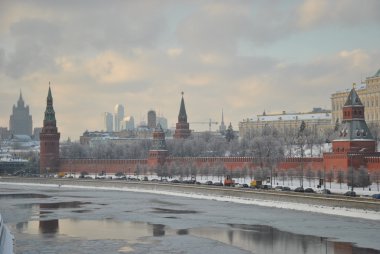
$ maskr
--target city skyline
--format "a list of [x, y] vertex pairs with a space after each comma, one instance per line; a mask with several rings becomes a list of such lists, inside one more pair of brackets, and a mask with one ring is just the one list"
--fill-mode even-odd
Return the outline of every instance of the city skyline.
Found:
[[[63, 141], [69, 137], [76, 141], [85, 130], [100, 130], [103, 125], [99, 113], [112, 112], [112, 107], [116, 102], [126, 106], [126, 115], [142, 116], [152, 107], [158, 112], [162, 112], [169, 121], [169, 127], [176, 123], [182, 90], [184, 94], [189, 122], [214, 120], [220, 122], [222, 108], [226, 124], [232, 122], [234, 129], [238, 129], [238, 122], [264, 112], [271, 113], [286, 111], [305, 112], [314, 107], [331, 108], [330, 95], [337, 91], [351, 88], [353, 81], [357, 83], [374, 74], [380, 67], [380, 59], [379, 1], [296, 1], [284, 3], [280, 1], [231, 2], [227, 1], [170, 1], [156, 2], [148, 1], [126, 2], [101, 1], [59, 2], [34, 0], [28, 1], [1, 1], [0, 6], [0, 126], [7, 126], [12, 107], [19, 96], [20, 88], [30, 108], [34, 127], [42, 126], [47, 89], [50, 81], [54, 99], [54, 105]], [[208, 125], [190, 125], [190, 129], [208, 129]]]

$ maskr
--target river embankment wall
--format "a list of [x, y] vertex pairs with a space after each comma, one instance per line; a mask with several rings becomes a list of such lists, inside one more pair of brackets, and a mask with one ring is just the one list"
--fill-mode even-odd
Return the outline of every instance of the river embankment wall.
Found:
[[110, 188], [145, 192], [149, 191], [153, 192], [182, 193], [207, 196], [228, 197], [238, 198], [244, 200], [261, 200], [277, 202], [284, 202], [300, 204], [305, 204], [317, 206], [339, 207], [362, 210], [368, 210], [380, 212], [380, 200], [370, 198], [362, 197], [353, 198], [340, 195], [327, 195], [311, 193], [304, 193], [286, 192], [267, 190], [260, 190], [240, 188], [201, 185], [183, 184], [179, 184], [152, 182], [136, 182], [120, 180], [92, 180], [50, 178], [35, 178], [13, 177], [1, 177], [0, 183], [20, 183], [65, 186], [81, 187]]

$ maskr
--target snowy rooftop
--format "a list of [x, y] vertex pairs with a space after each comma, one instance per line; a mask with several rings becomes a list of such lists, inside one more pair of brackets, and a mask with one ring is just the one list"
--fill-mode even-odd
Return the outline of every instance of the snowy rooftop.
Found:
[[[356, 91], [366, 89], [366, 83], [360, 83], [355, 85], [355, 89]], [[346, 88], [348, 89], [342, 90], [337, 91], [337, 93], [350, 92], [351, 90], [351, 88]]]
[[295, 120], [322, 120], [331, 120], [331, 113], [287, 113], [285, 114], [280, 114], [262, 115], [258, 115], [256, 120], [259, 121], [275, 121], [282, 120], [286, 121]]

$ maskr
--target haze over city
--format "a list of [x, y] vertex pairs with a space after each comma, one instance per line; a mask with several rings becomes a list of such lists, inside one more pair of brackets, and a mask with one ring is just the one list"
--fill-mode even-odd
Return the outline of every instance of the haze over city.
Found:
[[[168, 118], [170, 127], [177, 121], [181, 92], [184, 91], [189, 122], [214, 120], [220, 122], [222, 107], [226, 123], [232, 122], [234, 129], [238, 129], [238, 122], [266, 111], [270, 113], [286, 111], [306, 112], [314, 107], [331, 108], [330, 95], [336, 91], [350, 88], [353, 81], [358, 83], [378, 71], [380, 55], [379, 1], [326, 1], [253, 1], [34, 1], [11, 1], [3, 0], [0, 4], [0, 125], [7, 127], [12, 108], [17, 101], [21, 88], [25, 102], [29, 106], [34, 128], [42, 126], [49, 80], [51, 84], [58, 125], [63, 139], [77, 139], [86, 130], [101, 130], [103, 126], [101, 113], [112, 112], [114, 105], [120, 103], [125, 107], [125, 115], [133, 115], [138, 123], [149, 109], [154, 109]], [[205, 126], [189, 126], [193, 129], [209, 128]]]

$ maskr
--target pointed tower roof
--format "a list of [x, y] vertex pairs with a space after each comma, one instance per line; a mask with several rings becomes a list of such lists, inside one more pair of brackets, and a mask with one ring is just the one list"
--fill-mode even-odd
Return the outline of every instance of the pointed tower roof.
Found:
[[47, 121], [51, 121], [55, 122], [56, 121], [55, 116], [55, 112], [53, 106], [53, 99], [50, 86], [50, 81], [49, 83], [49, 87], [47, 99], [47, 104], [45, 112], [44, 122]]
[[178, 122], [187, 122], [187, 116], [185, 107], [184, 98], [183, 99], [184, 92], [182, 92], [182, 97], [181, 101], [179, 114], [178, 117]]
[[22, 96], [22, 92], [20, 88], [20, 93], [19, 98], [17, 104], [18, 107], [24, 107], [24, 101]]
[[340, 125], [336, 124], [335, 129], [338, 129], [338, 133], [339, 135], [336, 140], [345, 140], [354, 141], [369, 140], [373, 141], [373, 137], [369, 129], [365, 120], [364, 115], [365, 108], [360, 99], [354, 87], [353, 87], [348, 96], [343, 108], [343, 119]]
[[[348, 106], [363, 106], [363, 105], [354, 87], [353, 87], [350, 92], [348, 97], [344, 105], [345, 107]], [[353, 85], [355, 86], [355, 84]]]

